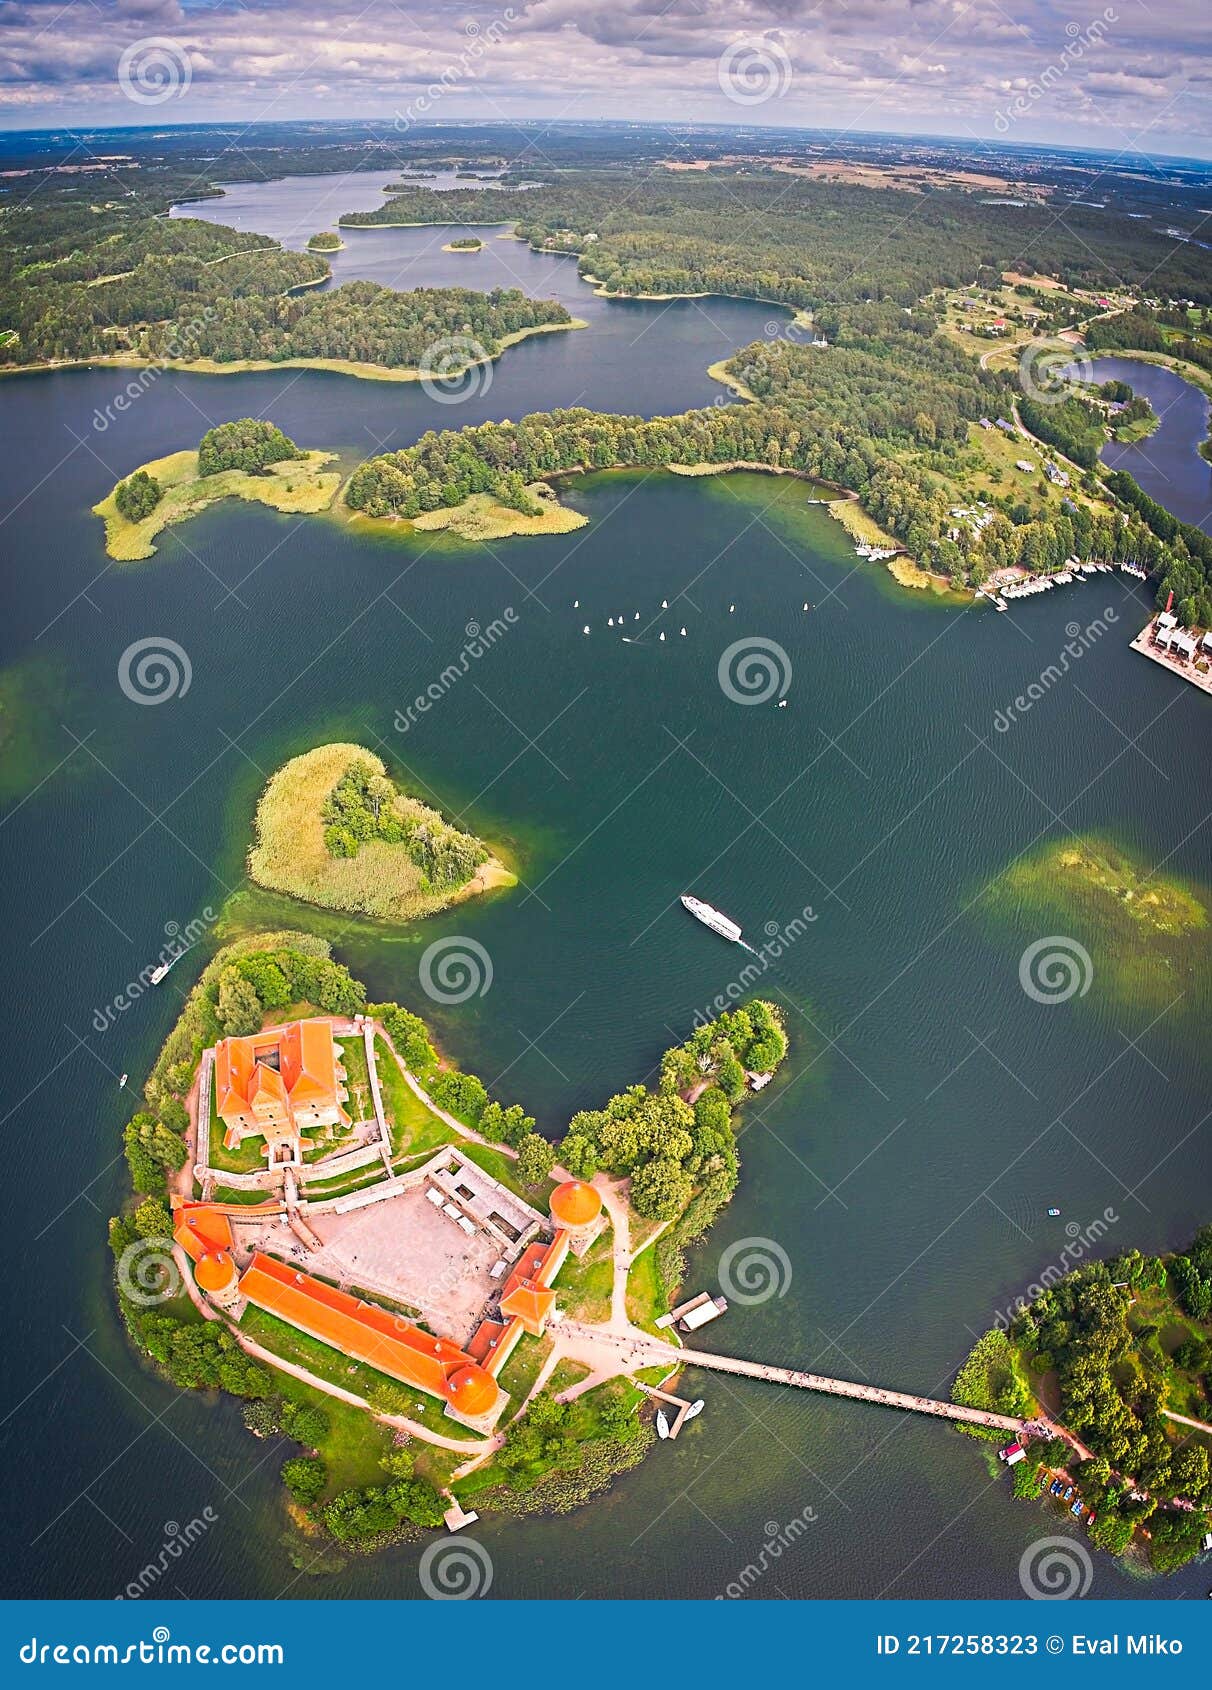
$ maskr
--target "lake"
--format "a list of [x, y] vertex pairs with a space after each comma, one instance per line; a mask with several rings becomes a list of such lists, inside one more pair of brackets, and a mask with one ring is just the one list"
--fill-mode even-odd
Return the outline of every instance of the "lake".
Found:
[[[218, 1519], [172, 1568], [170, 1596], [419, 1596], [415, 1549], [397, 1549], [322, 1578], [298, 1573], [285, 1548], [279, 1451], [243, 1431], [238, 1404], [174, 1391], [149, 1374], [127, 1347], [111, 1299], [104, 1223], [127, 1192], [119, 1132], [203, 955], [98, 1032], [98, 1017], [178, 925], [227, 908], [227, 931], [267, 910], [242, 879], [249, 825], [262, 780], [286, 757], [324, 738], [357, 737], [389, 758], [399, 776], [519, 860], [518, 889], [402, 931], [292, 912], [293, 923], [326, 932], [372, 993], [418, 1007], [453, 1054], [557, 1134], [572, 1112], [645, 1075], [749, 960], [683, 915], [676, 897], [690, 889], [730, 912], [754, 939], [812, 909], [807, 929], [759, 982], [784, 1009], [793, 1049], [779, 1080], [745, 1109], [741, 1190], [689, 1267], [688, 1288], [716, 1287], [721, 1253], [738, 1240], [772, 1241], [791, 1263], [784, 1296], [732, 1308], [703, 1341], [736, 1354], [942, 1395], [974, 1338], [1092, 1222], [1106, 1225], [1100, 1251], [1178, 1247], [1208, 1215], [1206, 979], [1161, 1013], [1110, 993], [1094, 935], [1092, 989], [1062, 1005], [1036, 1003], [1019, 988], [1019, 955], [1049, 928], [989, 922], [979, 892], [1018, 855], [1071, 829], [1107, 836], [1167, 874], [1207, 880], [1208, 700], [1126, 649], [1150, 608], [1148, 595], [1116, 575], [996, 613], [924, 601], [857, 560], [839, 526], [790, 480], [606, 475], [567, 484], [587, 529], [476, 550], [362, 538], [335, 523], [227, 505], [163, 537], [147, 564], [109, 565], [90, 506], [133, 464], [194, 442], [213, 420], [264, 413], [302, 441], [357, 456], [440, 427], [580, 401], [655, 413], [718, 397], [705, 365], [763, 331], [771, 310], [736, 300], [623, 305], [595, 299], [566, 262], [550, 267], [593, 327], [511, 348], [480, 398], [452, 410], [416, 388], [298, 372], [158, 378], [111, 428], [95, 429], [119, 381], [106, 369], [14, 378], [0, 384], [10, 614], [0, 634], [5, 672], [19, 677], [24, 736], [2, 822], [9, 956], [0, 989], [9, 1038], [3, 1218], [9, 1249], [6, 1595], [111, 1597], [207, 1506]], [[813, 1521], [752, 1591], [756, 1596], [1018, 1596], [1018, 1559], [1037, 1538], [1066, 1528], [1040, 1509], [1011, 1504], [983, 1449], [938, 1423], [720, 1376], [689, 1375], [706, 1412], [590, 1507], [569, 1516], [477, 1525], [494, 1563], [493, 1597], [710, 1597], [724, 1590], [778, 1528]], [[443, 934], [472, 935], [494, 959], [488, 996], [438, 1011], [417, 984], [421, 950]], [[189, 692], [155, 709], [124, 697], [115, 673], [125, 647], [151, 634], [177, 640], [192, 664]], [[734, 704], [719, 685], [721, 654], [753, 636], [780, 644], [791, 672], [786, 710]], [[407, 278], [494, 274], [432, 247], [433, 230], [358, 234], [348, 252]], [[994, 720], [1062, 651], [1069, 621], [1117, 616], [1079, 668], [1004, 735]], [[513, 607], [517, 623], [418, 725], [400, 733], [395, 716], [460, 653], [468, 634]], [[1096, 1555], [1094, 1596], [1202, 1595], [1206, 1568], [1146, 1584]], [[605, 620], [640, 612], [643, 638], [625, 646]]]

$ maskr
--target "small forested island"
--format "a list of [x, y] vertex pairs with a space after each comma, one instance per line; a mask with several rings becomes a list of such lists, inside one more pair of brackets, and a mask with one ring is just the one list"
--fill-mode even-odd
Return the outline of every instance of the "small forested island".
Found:
[[344, 249], [345, 244], [337, 233], [331, 230], [316, 232], [308, 239], [308, 251], [327, 252], [332, 252]]
[[367, 1004], [365, 990], [312, 935], [284, 930], [251, 935], [223, 948], [205, 968], [153, 1069], [123, 1139], [134, 1195], [109, 1225], [119, 1305], [128, 1334], [157, 1370], [183, 1389], [224, 1390], [242, 1399], [249, 1431], [294, 1442], [282, 1466], [296, 1564], [334, 1569], [342, 1551], [364, 1552], [463, 1521], [466, 1508], [512, 1515], [576, 1508], [653, 1446], [650, 1391], [662, 1385], [681, 1422], [694, 1406], [671, 1394], [680, 1352], [668, 1315], [684, 1266], [682, 1251], [701, 1237], [735, 1188], [739, 1167], [733, 1118], [749, 1087], [773, 1075], [788, 1048], [777, 1010], [760, 1000], [720, 1015], [663, 1056], [655, 1089], [635, 1084], [597, 1110], [575, 1114], [560, 1145], [550, 1144], [517, 1102], [501, 1100], [435, 1049], [423, 1020], [395, 1003]]
[[462, 237], [445, 244], [442, 250], [450, 252], [478, 252], [482, 250], [484, 245], [483, 241], [476, 237]]
[[416, 919], [479, 893], [516, 884], [516, 877], [481, 840], [448, 825], [436, 811], [398, 789], [380, 757], [356, 744], [336, 743], [320, 746], [292, 759], [271, 777], [258, 804], [248, 862], [249, 876], [260, 886], [324, 907], [396, 922]]
[[324, 467], [335, 459], [332, 453], [302, 450], [273, 423], [247, 417], [209, 430], [195, 451], [177, 452], [143, 466], [119, 483], [93, 510], [105, 520], [107, 554], [121, 561], [139, 560], [155, 554], [155, 538], [166, 528], [189, 519], [217, 501], [232, 497], [260, 503], [286, 513], [317, 513], [329, 508], [340, 484], [339, 474]]
[[[1028, 1419], [1043, 1409], [1075, 1436], [1076, 1449], [1058, 1438], [1033, 1448], [1013, 1465], [1013, 1496], [1055, 1507], [1087, 1525], [1092, 1543], [1116, 1555], [1127, 1555], [1158, 1572], [1171, 1571], [1197, 1556], [1212, 1525], [1212, 1484], [1207, 1447], [1191, 1433], [1207, 1433], [1212, 1391], [1212, 1225], [1203, 1226], [1184, 1252], [1148, 1257], [1136, 1251], [1051, 1274], [1017, 1303], [1013, 1316], [980, 1339], [956, 1379], [954, 1401]], [[1061, 1262], [1081, 1258], [1085, 1248], [1065, 1247]], [[965, 1427], [977, 1437], [999, 1435]]]

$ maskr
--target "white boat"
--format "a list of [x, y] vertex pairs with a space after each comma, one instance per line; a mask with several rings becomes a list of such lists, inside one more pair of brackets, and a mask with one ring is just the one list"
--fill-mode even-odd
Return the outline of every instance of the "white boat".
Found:
[[665, 609], [669, 608], [667, 599], [662, 599], [661, 604], [661, 609]]
[[664, 642], [666, 638], [664, 631], [661, 631], [659, 635], [659, 641]]
[[729, 614], [735, 613], [735, 604], [730, 604], [729, 609]]
[[124, 1073], [120, 1076], [119, 1083], [119, 1087], [124, 1088], [127, 1084], [129, 1077], [128, 1073]]
[[808, 602], [806, 600], [802, 607], [804, 611], [808, 611], [810, 607]]
[[697, 1399], [689, 1408], [686, 1412], [683, 1424], [693, 1419], [702, 1412], [705, 1405], [704, 1399]]
[[588, 624], [583, 627], [583, 634], [588, 635], [590, 632], [590, 628]]
[[693, 896], [683, 894], [680, 898], [683, 907], [698, 920], [720, 936], [732, 942], [742, 942], [742, 928], [725, 914]]
[[613, 617], [608, 617], [608, 627], [614, 627], [614, 621]]
[[166, 963], [159, 964], [151, 973], [149, 977], [151, 984], [160, 984], [171, 969], [189, 947], [185, 947], [180, 951], [174, 953]]
[[668, 1439], [670, 1432], [669, 1421], [663, 1409], [657, 1411], [655, 1421], [658, 1437], [662, 1440]]
[[575, 599], [574, 602], [573, 608], [579, 608], [579, 599]]
[[680, 637], [687, 637], [687, 630], [683, 625], [680, 629]]
[[640, 620], [640, 613], [636, 612], [633, 619], [637, 621]]

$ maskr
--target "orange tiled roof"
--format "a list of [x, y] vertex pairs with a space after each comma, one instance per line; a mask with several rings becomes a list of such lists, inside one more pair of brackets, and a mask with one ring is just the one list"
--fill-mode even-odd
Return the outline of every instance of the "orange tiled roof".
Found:
[[364, 1302], [258, 1251], [240, 1281], [240, 1291], [250, 1302], [345, 1354], [444, 1401], [455, 1402], [452, 1377], [475, 1366], [471, 1357], [449, 1340], [434, 1337], [378, 1305]]
[[587, 1225], [596, 1219], [602, 1209], [602, 1202], [599, 1192], [591, 1185], [581, 1180], [570, 1180], [560, 1185], [552, 1192], [549, 1204], [550, 1212], [556, 1221], [570, 1227], [578, 1227]]
[[537, 1333], [541, 1331], [555, 1303], [555, 1292], [536, 1285], [528, 1280], [523, 1280], [502, 1298], [500, 1306], [503, 1315], [520, 1318], [527, 1330]]
[[183, 1203], [175, 1209], [174, 1239], [196, 1263], [212, 1251], [230, 1250], [233, 1240], [230, 1222], [227, 1215], [220, 1208], [204, 1203]]
[[[340, 1077], [331, 1020], [322, 1018], [295, 1022], [243, 1038], [226, 1038], [216, 1044], [214, 1081], [217, 1113], [222, 1117], [256, 1112], [258, 1106], [276, 1119], [298, 1106], [327, 1106], [340, 1104]], [[276, 1054], [277, 1067], [269, 1060]]]

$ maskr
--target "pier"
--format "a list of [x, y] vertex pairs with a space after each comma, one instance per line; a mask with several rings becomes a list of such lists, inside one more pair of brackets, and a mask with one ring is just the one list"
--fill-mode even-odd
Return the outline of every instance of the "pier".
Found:
[[1092, 1455], [1067, 1429], [1041, 1415], [1032, 1419], [1003, 1415], [919, 1395], [744, 1359], [679, 1347], [651, 1337], [635, 1327], [625, 1334], [589, 1324], [563, 1320], [558, 1327], [558, 1343], [565, 1352], [583, 1357], [588, 1346], [597, 1351], [597, 1367], [603, 1368], [602, 1351], [612, 1346], [618, 1358], [615, 1371], [626, 1372], [655, 1364], [675, 1368], [691, 1366], [866, 1402], [1018, 1435], [1061, 1438], [1085, 1460]]

